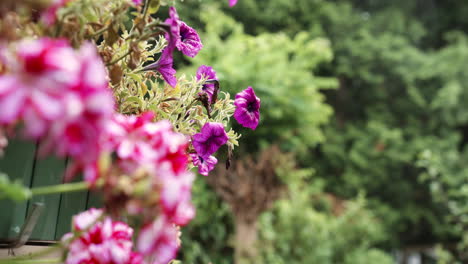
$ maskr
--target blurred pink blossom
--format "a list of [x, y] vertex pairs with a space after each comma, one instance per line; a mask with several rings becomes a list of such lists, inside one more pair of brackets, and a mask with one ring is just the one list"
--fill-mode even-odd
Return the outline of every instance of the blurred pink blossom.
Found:
[[229, 6], [232, 7], [237, 4], [237, 1], [239, 0], [229, 0]]
[[48, 26], [54, 24], [57, 18], [57, 13], [58, 9], [59, 9], [67, 4], [67, 3], [72, 0], [52, 0], [50, 4], [41, 14], [41, 19], [44, 24]]
[[[72, 233], [65, 234], [62, 240], [67, 246], [68, 252], [66, 257], [65, 264], [81, 264], [85, 263], [100, 264], [137, 264], [142, 263], [142, 259], [137, 252], [132, 252], [133, 243], [132, 241], [133, 229], [123, 222], [114, 221], [109, 217], [105, 217], [101, 220], [100, 218], [103, 214], [102, 210], [92, 208], [75, 216], [72, 225]], [[78, 238], [73, 238], [74, 234], [78, 234]]]
[[114, 101], [112, 93], [109, 87], [106, 69], [93, 44], [89, 43], [83, 44], [79, 50], [75, 50], [64, 40], [44, 38], [36, 40], [25, 40], [10, 49], [2, 48], [2, 60], [8, 67], [8, 71], [0, 77], [0, 125], [7, 126], [22, 124], [22, 133], [26, 138], [41, 141], [40, 150], [41, 155], [54, 153], [62, 157], [71, 157], [74, 162], [73, 166], [79, 169], [95, 164], [102, 150], [101, 139], [114, 113]]
[[63, 112], [63, 94], [69, 86], [76, 82], [77, 75], [79, 71], [79, 67], [74, 50], [69, 47], [66, 41], [45, 38], [38, 40], [28, 40], [20, 42], [16, 48], [16, 53], [4, 55], [11, 71], [0, 77], [0, 111], [3, 113], [0, 116], [0, 124], [7, 125], [13, 124], [21, 120], [25, 120], [25, 127], [24, 131], [27, 136], [34, 139], [44, 136], [49, 128], [52, 121], [60, 117]]
[[59, 156], [71, 156], [80, 162], [87, 163], [94, 161], [98, 158], [98, 154], [102, 151], [100, 140], [104, 132], [114, 113], [114, 101], [112, 93], [108, 86], [108, 80], [106, 71], [104, 65], [92, 44], [86, 42], [76, 54], [77, 63], [80, 67], [75, 80], [62, 95], [61, 102], [63, 106], [60, 117], [55, 119], [51, 126], [45, 142], [46, 149], [52, 145]]
[[141, 230], [138, 237], [137, 246], [138, 251], [147, 256], [152, 260], [151, 264], [166, 264], [175, 258], [179, 245], [177, 241], [178, 239], [178, 233], [177, 228], [163, 217], [160, 217], [154, 221], [145, 225]]
[[[114, 172], [109, 173], [126, 174], [135, 183], [143, 181], [142, 177], [146, 177], [145, 184], [148, 188], [144, 190], [138, 189], [132, 195], [133, 190], [126, 190], [126, 199], [124, 203], [129, 213], [142, 215], [144, 219], [152, 219], [157, 215], [164, 214], [169, 221], [179, 225], [185, 225], [194, 217], [195, 211], [190, 201], [192, 185], [194, 178], [194, 174], [187, 171], [188, 159], [186, 151], [188, 143], [188, 138], [182, 134], [173, 131], [172, 124], [168, 121], [153, 122], [154, 116], [153, 112], [147, 112], [137, 116], [127, 116], [115, 114], [113, 125], [109, 126], [109, 131], [107, 143], [116, 155]], [[113, 182], [118, 181], [119, 175], [106, 178], [112, 180], [108, 184], [108, 200], [112, 200], [116, 191]], [[157, 200], [152, 204], [154, 194]]]

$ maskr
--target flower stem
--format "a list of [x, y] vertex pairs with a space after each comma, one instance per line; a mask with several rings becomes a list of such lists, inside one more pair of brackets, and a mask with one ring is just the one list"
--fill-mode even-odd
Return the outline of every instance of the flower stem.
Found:
[[104, 27], [98, 30], [91, 34], [90, 35], [90, 36], [88, 37], [93, 38], [100, 35], [109, 29], [109, 26], [104, 26]]
[[146, 0], [145, 7], [144, 5], [143, 18], [145, 19], [148, 13], [149, 5], [150, 5], [152, 0]]
[[84, 182], [71, 183], [55, 185], [47, 186], [32, 188], [31, 190], [32, 196], [43, 195], [54, 194], [68, 192], [73, 192], [78, 191], [87, 190], [89, 186], [88, 183], [83, 181]]
[[106, 66], [110, 66], [118, 62], [123, 59], [127, 56], [132, 52], [132, 50], [130, 47], [129, 49], [126, 53], [110, 62], [106, 64]]
[[175, 101], [179, 101], [180, 99], [181, 98], [169, 97], [171, 98], [167, 98], [161, 101], [162, 104], [162, 102]]

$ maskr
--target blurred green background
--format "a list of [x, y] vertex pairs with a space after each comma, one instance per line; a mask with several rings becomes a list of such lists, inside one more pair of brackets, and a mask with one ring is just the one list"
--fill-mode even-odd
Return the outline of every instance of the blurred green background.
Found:
[[[243, 135], [240, 148], [236, 150], [234, 162], [260, 152], [272, 144], [279, 145], [282, 151], [294, 153], [293, 166], [287, 170], [281, 170], [280, 163], [274, 176], [282, 180], [288, 191], [273, 206], [258, 216], [258, 241], [255, 259], [239, 261], [234, 259], [236, 223], [228, 204], [214, 190], [203, 176], [197, 178], [194, 194], [198, 216], [183, 232], [181, 259], [183, 263], [238, 264], [242, 262], [278, 264], [289, 263], [392, 263], [412, 260], [416, 263], [468, 263], [468, 79], [468, 2], [456, 0], [338, 0], [334, 1], [316, 0], [239, 0], [234, 9], [221, 0], [191, 0], [178, 5], [180, 17], [200, 33], [204, 47], [198, 56], [179, 65], [180, 70], [192, 74], [200, 64], [210, 65], [217, 71], [222, 90], [235, 94], [251, 85], [262, 100], [260, 126], [253, 132], [233, 124]], [[208, 177], [218, 177], [215, 172]]]

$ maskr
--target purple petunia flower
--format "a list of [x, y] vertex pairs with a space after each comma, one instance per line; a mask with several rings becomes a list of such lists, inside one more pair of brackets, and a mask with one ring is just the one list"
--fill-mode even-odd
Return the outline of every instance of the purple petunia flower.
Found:
[[[196, 75], [197, 80], [205, 79], [206, 80], [218, 80], [216, 73], [211, 66], [201, 65], [198, 69]], [[202, 92], [205, 92], [208, 96], [210, 103], [215, 92], [215, 84], [205, 83], [202, 87]]]
[[143, 68], [143, 71], [154, 70], [158, 71], [162, 76], [164, 79], [170, 86], [175, 87], [177, 84], [177, 78], [175, 77], [176, 71], [173, 67], [173, 61], [172, 52], [169, 47], [166, 47], [162, 52], [162, 53], [158, 61], [147, 66]]
[[169, 32], [166, 34], [166, 38], [168, 41], [168, 46], [171, 51], [172, 52], [174, 48], [175, 48], [178, 41], [180, 41], [180, 22], [178, 14], [175, 8], [176, 7], [170, 7], [169, 10], [169, 18], [165, 20], [165, 24], [168, 24], [170, 28]]
[[203, 46], [201, 42], [201, 40], [198, 34], [195, 29], [192, 28], [182, 21], [180, 24], [180, 41], [176, 42], [176, 46], [178, 50], [179, 50], [184, 54], [190, 57], [195, 57], [202, 48]]
[[169, 8], [169, 17], [164, 23], [168, 24], [170, 28], [169, 32], [165, 35], [169, 42], [168, 46], [172, 48], [175, 47], [179, 50], [184, 54], [192, 58], [196, 56], [203, 46], [196, 30], [190, 27], [179, 19], [179, 15], [177, 14], [177, 10], [173, 6]]
[[259, 114], [260, 104], [260, 100], [255, 94], [254, 90], [249, 86], [248, 88], [241, 92], [236, 95], [235, 98], [234, 105], [237, 107], [234, 113], [234, 117], [238, 122], [238, 123], [245, 127], [255, 130], [259, 122], [260, 112]]
[[169, 42], [168, 46], [172, 48], [175, 47], [184, 54], [190, 57], [195, 57], [203, 46], [199, 36], [195, 29], [192, 28], [182, 21], [179, 18], [175, 7], [170, 7], [169, 12], [169, 18], [164, 22], [170, 26], [170, 30], [166, 36]]
[[213, 122], [207, 122], [203, 127], [200, 133], [195, 134], [192, 141], [194, 148], [200, 157], [207, 159], [211, 155], [216, 152], [219, 148], [227, 142], [229, 138], [226, 133], [222, 124]]
[[198, 167], [198, 172], [202, 175], [207, 176], [210, 171], [214, 169], [215, 165], [217, 164], [217, 160], [214, 156], [210, 156], [206, 158], [201, 157], [197, 154], [190, 154], [193, 164]]
[[229, 6], [232, 7], [235, 5], [236, 5], [237, 1], [238, 0], [229, 0]]

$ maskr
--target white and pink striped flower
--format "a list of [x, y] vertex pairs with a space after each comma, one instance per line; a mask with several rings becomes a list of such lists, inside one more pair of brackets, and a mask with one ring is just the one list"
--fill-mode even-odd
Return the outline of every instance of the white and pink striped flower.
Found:
[[[145, 224], [138, 238], [138, 250], [154, 262], [164, 264], [174, 258], [178, 249], [176, 225], [185, 225], [195, 216], [195, 210], [191, 202], [191, 190], [195, 175], [187, 170], [188, 157], [186, 150], [189, 143], [188, 137], [174, 131], [170, 121], [153, 122], [154, 115], [151, 111], [138, 116], [125, 116], [115, 113], [113, 99], [104, 65], [92, 44], [85, 44], [78, 50], [74, 50], [65, 40], [43, 39], [24, 41], [0, 55], [3, 64], [8, 66], [0, 77], [0, 128], [18, 128], [26, 138], [41, 141], [39, 152], [46, 154], [54, 153], [62, 157], [70, 157], [73, 161], [70, 171], [74, 173], [83, 172], [86, 180], [93, 184], [100, 176], [105, 180], [102, 189], [107, 200], [108, 214], [123, 213], [140, 217]], [[101, 218], [102, 210], [92, 209], [75, 216], [73, 223], [73, 232], [63, 236], [68, 248], [66, 264], [138, 264], [143, 262], [143, 255], [132, 251], [132, 229], [123, 222], [114, 221], [109, 217]], [[110, 167], [101, 169], [99, 159], [105, 153], [115, 153]], [[70, 239], [75, 235], [79, 235], [78, 239]]]
[[63, 107], [62, 99], [69, 86], [74, 84], [77, 80], [80, 66], [77, 60], [74, 50], [63, 40], [55, 40], [45, 38], [38, 40], [29, 40], [23, 41], [17, 45], [16, 50], [13, 54], [4, 54], [5, 65], [9, 66], [9, 71], [0, 77], [0, 110], [2, 114], [0, 117], [0, 124], [9, 125], [24, 120], [25, 127], [24, 131], [27, 136], [35, 139], [45, 135], [51, 123], [62, 115]]
[[[73, 233], [69, 233], [63, 236], [62, 240], [67, 246], [68, 251], [66, 257], [65, 264], [138, 264], [142, 263], [142, 257], [137, 253], [132, 251], [133, 243], [132, 241], [133, 229], [123, 222], [114, 221], [109, 217], [102, 217], [103, 213], [102, 210], [92, 208], [73, 217]], [[79, 236], [74, 238], [74, 234]]]
[[[178, 225], [185, 225], [194, 217], [195, 211], [190, 201], [192, 185], [194, 178], [194, 174], [187, 171], [188, 157], [186, 151], [188, 144], [188, 137], [173, 131], [172, 124], [168, 121], [153, 122], [154, 116], [153, 112], [147, 112], [137, 116], [126, 116], [118, 114], [114, 117], [114, 121], [109, 130], [107, 143], [116, 155], [115, 166], [112, 173], [123, 174], [130, 178], [133, 185], [143, 185], [147, 187], [133, 190], [125, 185], [125, 196], [118, 194], [120, 198], [125, 197], [131, 213], [142, 214], [149, 213], [144, 219], [151, 219], [160, 214], [164, 214], [168, 220]], [[115, 183], [119, 182], [120, 175], [111, 175], [106, 185], [109, 194], [107, 198], [111, 201], [118, 191]], [[144, 206], [152, 208], [146, 211]], [[126, 203], [120, 203], [116, 206], [121, 206]]]
[[49, 133], [46, 138], [45, 149], [53, 147], [59, 156], [71, 156], [83, 163], [88, 163], [96, 160], [103, 147], [100, 143], [106, 129], [114, 114], [114, 99], [111, 91], [108, 86], [108, 80], [106, 71], [104, 65], [92, 44], [86, 42], [75, 55], [79, 68], [75, 80], [66, 90], [62, 95], [61, 102], [63, 106], [61, 114], [59, 118], [55, 119], [50, 128]]
[[64, 40], [43, 38], [36, 40], [25, 40], [10, 49], [2, 48], [1, 61], [8, 67], [6, 73], [0, 76], [0, 126], [13, 126], [21, 123], [23, 127], [22, 133], [26, 138], [41, 141], [40, 154], [45, 155], [53, 152], [62, 157], [69, 156], [82, 168], [86, 164], [95, 163], [102, 151], [101, 139], [114, 113], [114, 101], [112, 93], [108, 86], [108, 80], [105, 67], [98, 54], [95, 47], [90, 43], [85, 43], [79, 50], [75, 50]]
[[148, 260], [144, 263], [159, 264], [166, 264], [175, 258], [177, 252], [179, 247], [178, 238], [178, 232], [177, 228], [163, 217], [160, 217], [154, 221], [145, 225], [140, 232], [137, 243], [137, 248]]

